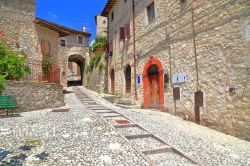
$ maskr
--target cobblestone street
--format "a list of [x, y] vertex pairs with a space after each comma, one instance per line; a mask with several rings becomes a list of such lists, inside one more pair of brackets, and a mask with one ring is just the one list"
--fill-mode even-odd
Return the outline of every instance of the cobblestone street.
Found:
[[[49, 165], [53, 166], [56, 165], [60, 166], [67, 165], [98, 166], [110, 165], [121, 166], [129, 166], [150, 165], [141, 156], [102, 119], [82, 105], [76, 97], [74, 93], [70, 93], [65, 96], [67, 105], [70, 109], [69, 112], [59, 113], [48, 110], [35, 111], [21, 114], [21, 117], [0, 119], [0, 165], [12, 165], [16, 166], [21, 165]], [[39, 142], [35, 145], [29, 144], [30, 139], [34, 142]]]
[[[132, 120], [137, 123], [145, 129], [158, 137], [168, 144], [177, 148], [203, 165], [250, 166], [250, 143], [231, 136], [226, 135], [202, 126], [191, 123], [169, 114], [149, 110], [131, 109], [124, 109], [117, 107], [103, 99], [98, 93], [88, 90], [80, 86], [74, 94], [72, 88], [68, 88], [68, 92], [65, 97], [67, 105], [64, 108], [69, 108], [69, 112], [51, 112], [51, 110], [44, 110], [25, 113], [22, 113], [20, 117], [0, 119], [0, 165], [67, 165], [100, 166], [104, 165], [123, 166], [133, 166], [148, 165], [152, 164], [164, 166], [171, 165], [194, 165], [186, 159], [173, 153], [167, 155], [155, 154], [146, 157], [138, 151], [144, 148], [150, 149], [154, 145], [162, 145], [160, 141], [143, 139], [139, 141], [135, 139], [130, 143], [120, 134], [122, 129], [115, 129], [112, 125], [114, 119], [107, 120], [115, 115], [100, 109], [99, 112], [103, 112], [102, 116], [106, 116], [107, 121], [95, 112], [90, 110], [88, 104], [91, 100], [85, 99], [85, 103], [81, 102], [81, 94], [86, 94], [97, 103], [101, 105], [125, 116], [128, 120]], [[128, 134], [143, 132], [139, 134], [146, 134], [145, 131], [135, 130], [123, 130], [121, 133]], [[122, 119], [116, 116], [115, 120]], [[145, 142], [150, 140], [150, 144]]]
[[236, 166], [250, 166], [250, 143], [246, 141], [221, 133], [203, 126], [197, 125], [193, 122], [185, 121], [178, 117], [166, 113], [148, 110], [134, 109], [124, 109], [115, 106], [102, 98], [104, 96], [97, 93], [84, 88], [81, 89], [99, 103], [120, 113], [131, 119], [139, 124], [150, 132], [154, 134], [166, 142], [170, 145], [174, 146], [182, 150], [186, 154], [206, 165], [217, 166], [215, 165]]

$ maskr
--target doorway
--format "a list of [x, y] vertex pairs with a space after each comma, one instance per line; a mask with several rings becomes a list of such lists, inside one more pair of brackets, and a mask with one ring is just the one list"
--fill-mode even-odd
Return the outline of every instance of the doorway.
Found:
[[152, 56], [151, 55], [149, 59], [147, 62], [144, 67], [143, 74], [143, 79], [144, 99], [144, 108], [160, 108], [161, 111], [164, 111], [164, 79], [163, 75], [164, 75], [162, 63], [157, 59]]
[[159, 82], [159, 70], [157, 66], [158, 65], [152, 65], [149, 70], [148, 72], [149, 86], [149, 107], [152, 108], [160, 108], [160, 99]]
[[114, 69], [112, 69], [110, 74], [111, 80], [111, 91], [113, 95], [115, 92], [115, 73]]
[[126, 69], [125, 67], [125, 80], [126, 86], [125, 84], [126, 88], [126, 94], [131, 94], [131, 69], [130, 65], [127, 65]]

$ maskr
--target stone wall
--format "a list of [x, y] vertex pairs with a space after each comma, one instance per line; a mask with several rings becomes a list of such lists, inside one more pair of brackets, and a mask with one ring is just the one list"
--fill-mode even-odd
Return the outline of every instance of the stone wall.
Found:
[[96, 32], [97, 36], [107, 36], [107, 18], [99, 15], [97, 16], [96, 17]]
[[[183, 4], [178, 1], [172, 0], [167, 2], [164, 0], [155, 0], [156, 15], [156, 19], [153, 23], [148, 24], [146, 7], [154, 1], [150, 0], [141, 1], [136, 0], [136, 58], [137, 74], [142, 76], [145, 64], [149, 61], [149, 57], [153, 56], [159, 60], [163, 66], [163, 72], [169, 74], [170, 78], [175, 73], [185, 72], [187, 75], [187, 79], [186, 83], [177, 85], [181, 90], [181, 100], [177, 102], [176, 114], [193, 121], [194, 119], [194, 92], [198, 89], [204, 92], [204, 106], [201, 111], [201, 123], [214, 129], [233, 135], [250, 140], [250, 102], [249, 71], [246, 66], [246, 61], [250, 54], [249, 50], [250, 44], [246, 37], [246, 25], [250, 25], [250, 5], [248, 0], [223, 0], [219, 1], [215, 0], [207, 1], [201, 0], [193, 2], [194, 12], [194, 18], [195, 44], [194, 43], [194, 35], [192, 29], [192, 5], [190, 0]], [[118, 0], [114, 6], [114, 20], [109, 19], [109, 39], [113, 39], [113, 56], [110, 60], [108, 69], [115, 68], [115, 89], [118, 94], [125, 95], [125, 82], [124, 69], [129, 63], [132, 68], [132, 78], [134, 74], [133, 71], [132, 14], [131, 16], [132, 5], [130, 1]], [[170, 83], [166, 85], [164, 96], [165, 100], [165, 109], [174, 114], [173, 93], [171, 79]], [[120, 41], [119, 36], [119, 29], [130, 21], [131, 37], [124, 41]], [[138, 86], [137, 90], [140, 102], [144, 103], [144, 92], [143, 83]], [[194, 46], [197, 48], [198, 70], [196, 72]], [[197, 72], [199, 80], [197, 85], [196, 76]], [[134, 80], [132, 79], [132, 93], [133, 89]], [[111, 87], [109, 78], [109, 91]]]
[[22, 50], [27, 54], [28, 54], [30, 58], [34, 58], [39, 57], [38, 52], [39, 47], [38, 38], [35, 26], [33, 22], [35, 19], [35, 5], [33, 1], [34, 0], [0, 0], [0, 31], [3, 31], [4, 33], [5, 38], [12, 44], [13, 48]]
[[[57, 64], [59, 65], [60, 63], [58, 50], [59, 44], [59, 33], [55, 31], [49, 29], [39, 25], [35, 25], [36, 27], [36, 31], [38, 36], [39, 48], [38, 50], [37, 50], [41, 58], [36, 58], [42, 60], [42, 58], [47, 56], [52, 64]], [[49, 43], [49, 55], [43, 55], [41, 48], [42, 42], [43, 41], [45, 41]]]
[[84, 85], [89, 89], [90, 89], [99, 93], [103, 93], [105, 88], [105, 81], [104, 83], [105, 77], [105, 73], [104, 70], [106, 69], [103, 69], [103, 71], [100, 71], [97, 66], [97, 68], [94, 69], [92, 73], [85, 73], [85, 81]]
[[[59, 46], [59, 53], [60, 63], [64, 74], [63, 74], [61, 82], [62, 85], [67, 86], [68, 76], [67, 78], [68, 72], [68, 65], [69, 59], [70, 59], [74, 60], [71, 62], [81, 62], [82, 64], [82, 66], [78, 66], [84, 70], [84, 66], [85, 62], [89, 59], [89, 37], [87, 36], [83, 36], [84, 38], [84, 45], [77, 44], [77, 34], [71, 34], [71, 35], [60, 38], [66, 41], [66, 47], [63, 47]], [[76, 58], [73, 57], [75, 56]]]
[[33, 82], [18, 82], [6, 81], [5, 84], [5, 89], [3, 93], [3, 95], [9, 95], [14, 97], [17, 101], [18, 106], [17, 111], [19, 112], [23, 112], [37, 110], [52, 108], [54, 108], [64, 106], [64, 99], [63, 88], [61, 85], [57, 84], [31, 83]]

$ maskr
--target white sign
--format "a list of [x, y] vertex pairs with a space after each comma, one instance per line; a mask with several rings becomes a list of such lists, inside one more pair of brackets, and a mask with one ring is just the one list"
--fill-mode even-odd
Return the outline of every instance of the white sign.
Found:
[[250, 24], [249, 24], [245, 26], [245, 30], [246, 40], [249, 41], [250, 41]]
[[186, 83], [186, 77], [187, 79], [186, 73], [176, 73], [178, 74], [174, 74], [173, 77], [173, 84], [184, 83]]

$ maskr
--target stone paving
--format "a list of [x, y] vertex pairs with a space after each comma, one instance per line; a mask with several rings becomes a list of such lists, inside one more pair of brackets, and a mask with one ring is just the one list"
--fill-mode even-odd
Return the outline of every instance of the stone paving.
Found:
[[17, 166], [21, 165], [30, 166], [38, 165], [65, 166], [75, 165], [92, 166], [146, 166], [150, 165], [142, 156], [127, 143], [125, 139], [120, 136], [109, 124], [93, 112], [88, 109], [79, 101], [74, 93], [67, 93], [65, 99], [70, 112], [51, 112], [51, 110], [44, 110], [25, 113], [21, 113], [21, 117], [7, 118], [0, 118], [0, 165], [10, 165]]
[[[136, 109], [123, 109], [112, 104], [101, 98], [105, 95], [94, 92], [84, 88], [85, 87], [80, 87], [82, 91], [92, 98], [98, 103], [104, 106], [124, 115], [130, 119], [136, 122], [143, 127], [166, 142], [170, 145], [176, 147], [205, 165], [212, 166], [222, 165], [223, 166], [250, 166], [250, 142], [245, 141], [232, 136], [227, 135], [208, 128], [203, 126], [197, 125], [191, 122], [185, 121], [178, 117], [169, 114], [156, 111]], [[158, 155], [151, 156], [152, 158], [156, 158], [156, 162], [158, 159], [158, 165], [173, 165], [172, 160], [178, 160], [174, 153], [166, 156]], [[165, 163], [162, 164], [164, 159]], [[165, 162], [168, 161], [169, 163]]]

